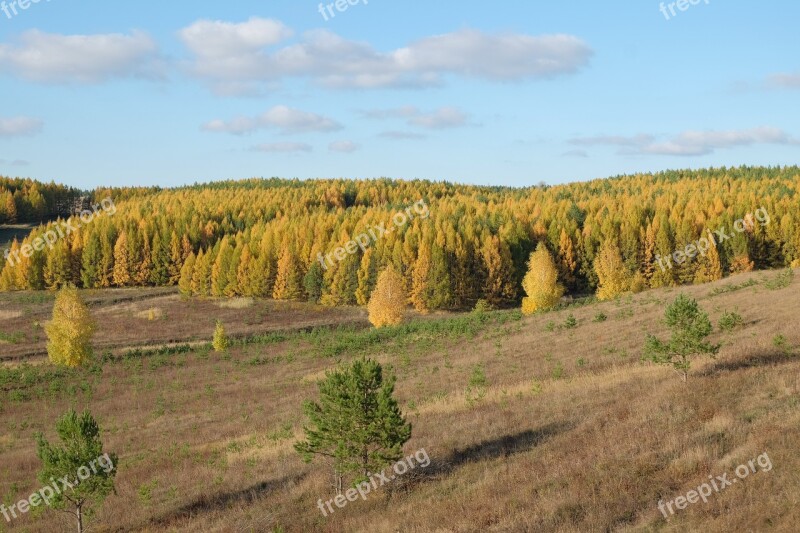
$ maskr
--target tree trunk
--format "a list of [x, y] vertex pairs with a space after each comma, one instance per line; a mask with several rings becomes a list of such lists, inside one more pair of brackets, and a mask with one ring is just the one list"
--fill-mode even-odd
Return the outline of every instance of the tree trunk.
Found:
[[82, 512], [81, 505], [76, 506], [76, 513], [78, 529], [78, 533], [84, 533], [84, 529], [82, 516]]

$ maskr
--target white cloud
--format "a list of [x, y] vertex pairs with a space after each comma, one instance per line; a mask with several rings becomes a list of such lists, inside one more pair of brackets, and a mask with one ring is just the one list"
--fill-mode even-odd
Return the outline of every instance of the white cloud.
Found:
[[406, 106], [397, 108], [362, 111], [359, 113], [366, 118], [385, 120], [383, 119], [406, 119], [407, 125], [430, 129], [440, 129], [460, 127], [466, 126], [469, 116], [458, 108], [452, 107], [443, 107], [435, 111], [426, 113], [413, 106]]
[[265, 143], [256, 145], [251, 147], [251, 151], [270, 153], [288, 153], [307, 152], [311, 152], [313, 149], [311, 145], [305, 143], [289, 142], [279, 142], [277, 143]]
[[0, 137], [12, 137], [29, 135], [33, 135], [41, 132], [44, 124], [42, 120], [29, 117], [21, 117], [4, 118], [0, 118]]
[[276, 128], [283, 134], [290, 134], [314, 132], [324, 132], [340, 130], [342, 126], [334, 120], [314, 113], [306, 112], [284, 106], [276, 106], [261, 115], [253, 118], [247, 117], [237, 117], [228, 121], [218, 119], [210, 121], [201, 127], [205, 131], [230, 133], [236, 135], [246, 134], [264, 128]]
[[292, 36], [292, 31], [279, 21], [252, 17], [247, 22], [238, 24], [220, 21], [199, 20], [188, 27], [180, 30], [179, 35], [188, 48], [198, 56], [209, 58], [233, 58], [238, 55], [256, 52], [265, 46], [272, 45]]
[[393, 140], [416, 140], [425, 139], [427, 136], [420, 134], [411, 132], [397, 131], [385, 131], [377, 135], [382, 138]]
[[329, 150], [332, 151], [344, 153], [350, 153], [354, 152], [360, 148], [360, 146], [354, 142], [344, 140], [346, 141], [336, 141], [329, 144]]
[[135, 77], [155, 79], [163, 77], [163, 63], [159, 56], [157, 44], [145, 32], [133, 31], [130, 35], [118, 34], [72, 35], [48, 34], [35, 29], [22, 34], [19, 44], [0, 44], [0, 71], [6, 71], [30, 81], [46, 83], [99, 83], [115, 78]]
[[193, 55], [188, 71], [212, 84], [216, 91], [254, 92], [256, 88], [268, 86], [287, 78], [307, 78], [320, 85], [338, 88], [392, 88], [441, 86], [444, 76], [451, 75], [495, 81], [517, 81], [529, 79], [543, 79], [575, 73], [587, 65], [593, 52], [586, 43], [572, 35], [546, 35], [536, 36], [517, 34], [494, 35], [468, 29], [422, 39], [399, 49], [381, 53], [368, 43], [347, 40], [327, 30], [315, 30], [304, 33], [296, 42], [274, 47], [291, 36], [291, 31], [278, 21], [255, 18], [243, 23], [199, 21], [180, 31], [179, 35]]
[[426, 114], [421, 114], [409, 120], [410, 125], [431, 129], [440, 129], [460, 127], [465, 126], [468, 116], [457, 108], [449, 107], [444, 107], [434, 112]]
[[30, 164], [28, 161], [19, 159], [14, 160], [10, 160], [0, 159], [0, 165], [6, 165], [18, 167], [23, 166], [27, 166]]
[[577, 150], [571, 150], [563, 153], [562, 156], [563, 157], [588, 158], [588, 154], [585, 150], [581, 150], [575, 149]]
[[800, 89], [800, 73], [782, 73], [778, 74], [774, 74], [767, 79], [767, 85], [771, 87], [777, 88]]
[[569, 143], [577, 145], [607, 145], [620, 147], [619, 154], [624, 155], [643, 155], [700, 156], [711, 154], [718, 150], [760, 144], [785, 145], [800, 145], [800, 141], [794, 139], [781, 129], [770, 127], [758, 127], [749, 129], [720, 131], [712, 130], [695, 131], [691, 130], [683, 132], [670, 139], [659, 141], [654, 136], [642, 134], [633, 137], [615, 136], [603, 136], [571, 139]]

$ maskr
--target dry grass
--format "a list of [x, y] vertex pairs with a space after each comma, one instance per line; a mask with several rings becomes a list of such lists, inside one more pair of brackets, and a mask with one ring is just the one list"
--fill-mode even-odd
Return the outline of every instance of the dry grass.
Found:
[[[0, 497], [13, 502], [37, 488], [33, 433], [41, 430], [52, 438], [54, 421], [69, 404], [90, 408], [105, 430], [106, 447], [120, 454], [117, 494], [106, 500], [93, 531], [291, 531], [459, 532], [576, 531], [795, 531], [800, 515], [800, 356], [786, 356], [773, 346], [773, 337], [782, 333], [793, 347], [800, 345], [797, 323], [800, 281], [776, 292], [757, 286], [711, 297], [712, 288], [764, 275], [750, 274], [712, 285], [644, 293], [633, 297], [516, 320], [509, 312], [492, 313], [485, 324], [435, 333], [426, 328], [363, 344], [357, 331], [291, 335], [233, 347], [228, 356], [215, 355], [202, 345], [187, 353], [126, 358], [106, 363], [101, 374], [79, 372], [64, 381], [81, 387], [50, 392], [48, 386], [28, 386], [29, 400], [10, 401], [10, 389], [0, 392], [3, 430], [0, 440]], [[398, 377], [397, 395], [415, 430], [406, 452], [425, 447], [432, 464], [324, 518], [316, 506], [317, 498], [331, 498], [326, 467], [321, 463], [305, 465], [291, 448], [302, 432], [301, 403], [316, 396], [316, 383], [330, 367], [363, 353], [392, 364]], [[724, 310], [739, 310], [745, 325], [729, 333], [715, 333], [713, 340], [724, 345], [718, 358], [697, 360], [686, 385], [671, 371], [639, 360], [646, 333], [666, 334], [661, 321], [665, 306], [682, 291], [696, 297], [715, 323]], [[665, 520], [656, 507], [658, 501], [671, 499], [767, 451], [774, 466]], [[214, 302], [158, 302], [171, 319], [153, 323], [139, 341], [157, 337], [181, 311], [172, 304], [220, 310]], [[17, 530], [40, 532], [68, 529], [53, 512], [37, 520], [27, 515], [10, 526]], [[488, 383], [482, 400], [467, 401], [465, 390], [474, 366], [484, 366]], [[271, 303], [270, 319], [283, 312], [304, 324], [319, 311]], [[252, 308], [227, 310], [226, 326], [235, 328], [263, 303], [257, 302]], [[548, 322], [562, 324], [570, 312], [578, 319], [578, 328], [547, 330]], [[207, 328], [193, 313], [195, 335], [204, 336]], [[336, 358], [319, 356], [337, 345], [345, 347]], [[115, 329], [131, 325], [114, 310]], [[605, 322], [592, 322], [600, 311], [609, 317]], [[458, 319], [436, 317], [441, 325]], [[350, 320], [349, 310], [340, 311], [343, 321]], [[144, 299], [142, 310], [157, 305]]]

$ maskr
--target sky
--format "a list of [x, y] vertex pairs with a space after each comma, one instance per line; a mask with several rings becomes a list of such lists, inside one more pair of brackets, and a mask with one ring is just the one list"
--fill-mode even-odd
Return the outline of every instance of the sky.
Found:
[[679, 2], [574, 0], [569, 2], [440, 0], [434, 1], [340, 0], [338, 4], [307, 0], [203, 1], [0, 0], [0, 175], [27, 177], [89, 189], [99, 186], [177, 186], [199, 182], [257, 177], [430, 179], [473, 184], [519, 186], [566, 183], [629, 173], [718, 166], [797, 164], [800, 151], [800, 43], [795, 36], [800, 4], [793, 0], [683, 0]]

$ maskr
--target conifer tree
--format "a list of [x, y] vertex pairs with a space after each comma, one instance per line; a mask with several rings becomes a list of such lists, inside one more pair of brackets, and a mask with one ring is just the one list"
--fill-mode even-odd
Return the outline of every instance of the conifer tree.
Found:
[[362, 480], [402, 457], [403, 445], [411, 438], [412, 426], [405, 419], [394, 396], [395, 377], [391, 375], [384, 377], [382, 365], [370, 359], [360, 359], [339, 370], [327, 372], [326, 377], [319, 385], [320, 402], [306, 401], [302, 409], [310, 422], [304, 428], [306, 435], [304, 440], [296, 443], [295, 448], [306, 462], [311, 462], [316, 455], [332, 459], [337, 494], [341, 494], [343, 486], [342, 477], [351, 474]]
[[303, 280], [303, 284], [308, 301], [317, 304], [322, 296], [324, 282], [323, 269], [319, 262], [313, 262], [310, 267]]
[[523, 280], [523, 288], [527, 296], [522, 301], [522, 313], [530, 315], [538, 311], [550, 309], [558, 304], [565, 291], [564, 287], [558, 282], [558, 271], [551, 255], [544, 243], [540, 241], [535, 252], [531, 253], [528, 263], [528, 271]]
[[297, 300], [302, 296], [301, 279], [298, 270], [297, 262], [292, 249], [287, 241], [282, 246], [281, 252], [278, 260], [276, 277], [272, 297], [277, 300]]
[[185, 296], [190, 296], [194, 293], [193, 284], [193, 278], [196, 259], [194, 253], [190, 253], [183, 266], [181, 269], [181, 273], [178, 284], [180, 293]]
[[113, 283], [117, 286], [122, 287], [128, 286], [132, 281], [131, 274], [131, 267], [129, 251], [128, 236], [125, 230], [119, 236], [114, 247]]
[[58, 491], [51, 491], [52, 495], [48, 503], [52, 508], [73, 514], [76, 520], [78, 532], [83, 533], [86, 529], [85, 520], [93, 516], [96, 511], [95, 506], [101, 504], [110, 493], [114, 491], [114, 480], [118, 459], [116, 454], [104, 452], [98, 424], [88, 411], [78, 414], [71, 409], [56, 422], [56, 431], [63, 445], [62, 447], [51, 445], [40, 432], [35, 435], [37, 443], [37, 455], [42, 463], [42, 468], [38, 474], [39, 481], [45, 486], [53, 485], [54, 480], [68, 479], [72, 481], [68, 485], [60, 484]]
[[568, 288], [575, 289], [575, 273], [577, 269], [577, 262], [573, 242], [566, 230], [562, 228], [560, 233], [559, 242], [558, 263], [559, 277]]
[[230, 342], [225, 329], [224, 324], [217, 319], [213, 336], [212, 345], [215, 352], [225, 352], [229, 348]]
[[658, 364], [669, 365], [682, 376], [682, 381], [686, 382], [692, 356], [703, 354], [715, 355], [719, 349], [719, 345], [712, 345], [706, 341], [712, 330], [712, 326], [707, 314], [699, 308], [697, 301], [682, 294], [667, 308], [665, 313], [666, 323], [671, 331], [670, 340], [666, 343], [652, 335], [647, 336], [644, 354], [646, 358]]
[[378, 263], [373, 249], [369, 247], [362, 257], [360, 266], [357, 274], [358, 286], [355, 295], [357, 304], [363, 306], [368, 304], [370, 297], [377, 281], [378, 271]]
[[619, 249], [613, 240], [607, 240], [601, 247], [596, 259], [594, 265], [599, 281], [599, 285], [597, 291], [597, 298], [601, 300], [607, 300], [612, 299], [630, 290], [632, 278], [625, 264], [622, 259]]
[[84, 302], [75, 288], [64, 287], [56, 297], [53, 310], [52, 320], [45, 325], [45, 330], [48, 338], [47, 349], [50, 361], [54, 364], [62, 366], [76, 367], [89, 363], [93, 355], [91, 341], [96, 329], [96, 324]]
[[419, 253], [412, 270], [412, 285], [410, 297], [410, 301], [416, 310], [421, 313], [426, 313], [430, 310], [428, 306], [432, 296], [433, 288], [431, 283], [431, 279], [432, 262], [430, 245], [426, 242], [421, 242], [419, 248]]

